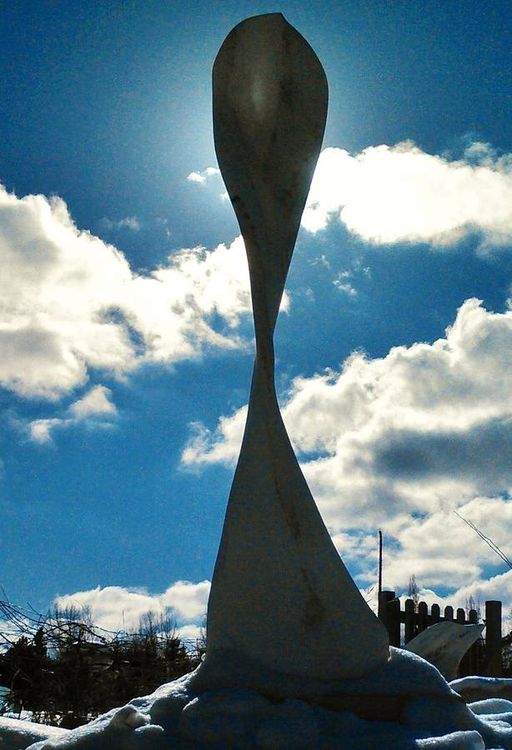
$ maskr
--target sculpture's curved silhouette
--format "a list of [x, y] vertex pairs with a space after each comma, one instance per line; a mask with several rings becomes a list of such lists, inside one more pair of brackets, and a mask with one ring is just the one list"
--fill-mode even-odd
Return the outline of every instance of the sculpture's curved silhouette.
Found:
[[219, 51], [213, 70], [214, 136], [219, 165], [243, 235], [249, 263], [256, 338], [256, 356], [244, 439], [230, 495], [208, 606], [206, 665], [229, 650], [240, 659], [277, 671], [317, 679], [340, 679], [367, 674], [387, 661], [389, 649], [386, 631], [362, 598], [333, 545], [298, 464], [283, 423], [275, 393], [273, 335], [288, 268], [324, 132], [328, 94], [325, 73], [313, 50], [298, 32], [278, 13], [247, 19], [232, 30]]
[[481, 624], [471, 624], [467, 625], [451, 621], [443, 621], [432, 625], [417, 635], [405, 645], [404, 649], [420, 656], [435, 666], [448, 681], [456, 679], [461, 660], [468, 650], [480, 637], [485, 626]]

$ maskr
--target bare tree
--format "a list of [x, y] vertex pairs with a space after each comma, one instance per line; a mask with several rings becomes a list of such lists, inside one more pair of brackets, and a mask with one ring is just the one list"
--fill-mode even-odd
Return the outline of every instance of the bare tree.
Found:
[[414, 611], [418, 613], [419, 597], [419, 593], [420, 589], [417, 583], [415, 575], [416, 574], [412, 574], [409, 579], [408, 590], [408, 597], [413, 600], [414, 604]]

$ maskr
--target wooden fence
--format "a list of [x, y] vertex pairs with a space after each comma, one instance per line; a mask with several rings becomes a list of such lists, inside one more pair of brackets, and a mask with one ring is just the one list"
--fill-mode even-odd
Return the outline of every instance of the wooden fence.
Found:
[[[403, 611], [394, 591], [381, 591], [379, 598], [378, 616], [387, 627], [391, 645], [399, 647], [407, 643], [418, 634], [434, 623], [442, 621], [453, 621], [463, 624], [479, 623], [478, 613], [473, 609], [468, 612], [459, 607], [454, 613], [454, 607], [446, 606], [442, 615], [439, 605], [434, 603], [429, 610], [428, 605], [424, 602], [415, 603], [412, 599], [407, 599]], [[502, 601], [486, 601], [483, 620], [485, 624], [485, 638], [479, 639], [469, 650], [462, 660], [459, 675], [475, 674], [489, 676], [502, 676]]]

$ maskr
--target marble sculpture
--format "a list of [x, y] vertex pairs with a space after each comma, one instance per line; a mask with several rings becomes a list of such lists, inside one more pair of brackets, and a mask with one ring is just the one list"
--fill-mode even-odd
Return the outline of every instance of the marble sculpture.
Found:
[[406, 644], [405, 649], [420, 656], [435, 666], [448, 681], [453, 680], [457, 677], [458, 669], [461, 661], [466, 652], [480, 637], [485, 626], [481, 624], [471, 624], [467, 625], [451, 621], [445, 621], [434, 624], [423, 631]]
[[231, 31], [218, 53], [213, 70], [214, 136], [219, 165], [244, 238], [249, 265], [256, 341], [256, 353], [245, 433], [230, 495], [208, 606], [206, 672], [209, 664], [236, 661], [306, 678], [335, 680], [363, 676], [384, 665], [390, 656], [386, 629], [368, 607], [334, 547], [296, 459], [281, 416], [275, 392], [273, 336], [285, 282], [305, 202], [321, 146], [327, 111], [328, 92], [325, 71], [311, 47], [280, 13], [246, 19]]
[[256, 355], [245, 435], [229, 501], [208, 610], [208, 640], [206, 658], [194, 672], [72, 731], [45, 727], [36, 730], [0, 721], [0, 745], [26, 750], [118, 750], [152, 748], [316, 748], [323, 747], [362, 750], [372, 747], [456, 749], [512, 748], [512, 731], [501, 722], [490, 723], [473, 714], [436, 669], [415, 654], [389, 647], [385, 629], [368, 608], [334, 548], [299, 467], [281, 419], [274, 386], [273, 333], [299, 223], [322, 140], [327, 104], [325, 72], [308, 44], [278, 13], [245, 20], [229, 34], [218, 55], [214, 69], [214, 106], [215, 140], [219, 163], [244, 236], [250, 270], [256, 334]]

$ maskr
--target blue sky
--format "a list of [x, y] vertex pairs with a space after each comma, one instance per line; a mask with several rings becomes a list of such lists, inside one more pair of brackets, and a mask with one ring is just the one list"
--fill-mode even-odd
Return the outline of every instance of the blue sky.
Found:
[[283, 3], [278, 7], [256, 2], [54, 2], [0, 4], [0, 257], [4, 272], [0, 280], [0, 506], [1, 510], [0, 581], [12, 601], [44, 610], [55, 599], [89, 604], [98, 620], [110, 627], [133, 622], [146, 608], [172, 607], [180, 625], [201, 622], [241, 432], [252, 364], [252, 327], [244, 253], [234, 215], [216, 169], [211, 122], [211, 64], [225, 36], [243, 17], [278, 10], [310, 41], [326, 69], [330, 89], [330, 106], [324, 146], [293, 260], [276, 337], [278, 389], [287, 424], [306, 475], [339, 551], [362, 589], [375, 583], [376, 529], [383, 528], [386, 540], [385, 584], [402, 591], [413, 573], [423, 587], [452, 602], [499, 597], [512, 606], [512, 579], [497, 557], [452, 513], [455, 508], [508, 551], [511, 505], [512, 183], [512, 11], [506, 2]]

